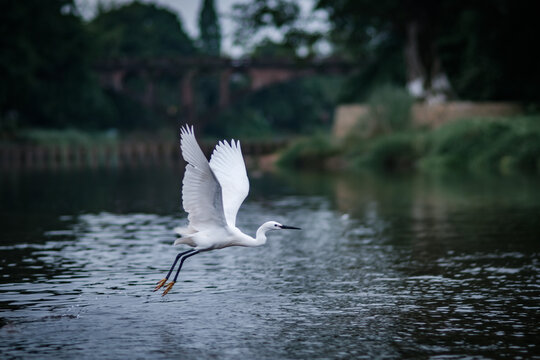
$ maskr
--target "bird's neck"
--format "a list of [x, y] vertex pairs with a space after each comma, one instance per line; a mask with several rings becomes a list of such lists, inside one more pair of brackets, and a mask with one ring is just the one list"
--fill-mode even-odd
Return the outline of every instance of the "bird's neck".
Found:
[[257, 231], [255, 240], [256, 246], [260, 246], [265, 244], [267, 240], [266, 233], [267, 230], [262, 227], [264, 226], [261, 226]]

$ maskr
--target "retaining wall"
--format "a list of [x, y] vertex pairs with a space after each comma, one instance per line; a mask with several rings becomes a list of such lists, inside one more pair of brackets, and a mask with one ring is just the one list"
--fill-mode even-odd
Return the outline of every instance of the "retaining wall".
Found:
[[[522, 108], [517, 104], [513, 103], [473, 102], [449, 102], [438, 104], [414, 104], [411, 110], [413, 126], [435, 128], [450, 121], [468, 117], [496, 117], [516, 115], [523, 113]], [[333, 130], [333, 136], [336, 138], [343, 138], [349, 133], [359, 128], [368, 129], [370, 128], [367, 117], [369, 110], [368, 105], [356, 104], [341, 105], [337, 107], [335, 112]]]

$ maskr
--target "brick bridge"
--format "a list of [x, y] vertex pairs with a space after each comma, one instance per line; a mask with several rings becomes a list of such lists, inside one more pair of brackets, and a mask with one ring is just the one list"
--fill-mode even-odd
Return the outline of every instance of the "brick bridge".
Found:
[[[310, 76], [318, 74], [336, 74], [345, 73], [353, 70], [358, 66], [352, 63], [334, 59], [318, 60], [303, 60], [249, 59], [237, 60], [225, 58], [199, 57], [183, 58], [123, 59], [117, 59], [102, 62], [95, 67], [99, 73], [102, 86], [124, 94], [140, 102], [145, 106], [161, 112], [155, 95], [156, 82], [163, 78], [178, 82], [178, 102], [182, 119], [191, 123], [197, 123], [203, 126], [211, 119], [243, 96], [274, 84], [285, 82], [296, 78]], [[217, 103], [203, 114], [197, 115], [195, 94], [193, 87], [198, 75], [219, 74], [219, 91]], [[136, 76], [143, 80], [144, 90], [135, 93], [126, 86], [125, 81], [130, 76]], [[249, 85], [239, 90], [231, 91], [231, 78], [236, 75], [247, 77]]]

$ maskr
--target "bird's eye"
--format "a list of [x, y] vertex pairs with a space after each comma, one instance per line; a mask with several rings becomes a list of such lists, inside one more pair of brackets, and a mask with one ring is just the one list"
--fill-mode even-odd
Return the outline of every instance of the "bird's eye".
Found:
[[273, 225], [276, 227], [278, 227], [278, 225], [276, 224]]

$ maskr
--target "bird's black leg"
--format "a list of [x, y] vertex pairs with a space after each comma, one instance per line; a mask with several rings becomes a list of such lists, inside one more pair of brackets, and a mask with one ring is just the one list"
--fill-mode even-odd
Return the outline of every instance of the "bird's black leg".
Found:
[[176, 257], [174, 262], [165, 278], [159, 281], [154, 290], [155, 291], [159, 290], [166, 282], [169, 278], [171, 274], [179, 259], [183, 256], [193, 252], [197, 250], [192, 249], [178, 254]]
[[175, 283], [179, 275], [179, 273], [182, 267], [184, 262], [187, 258], [197, 254], [201, 251], [198, 250], [191, 250], [193, 251], [189, 253], [182, 257], [179, 267], [176, 273], [173, 281], [168, 284], [162, 295], [163, 296], [167, 294], [173, 286]]
[[178, 269], [175, 275], [173, 282], [177, 282], [176, 281], [179, 275], [179, 273], [182, 267], [184, 262], [187, 258], [192, 256], [195, 255], [201, 251], [196, 250], [195, 251], [183, 257], [181, 261]]

